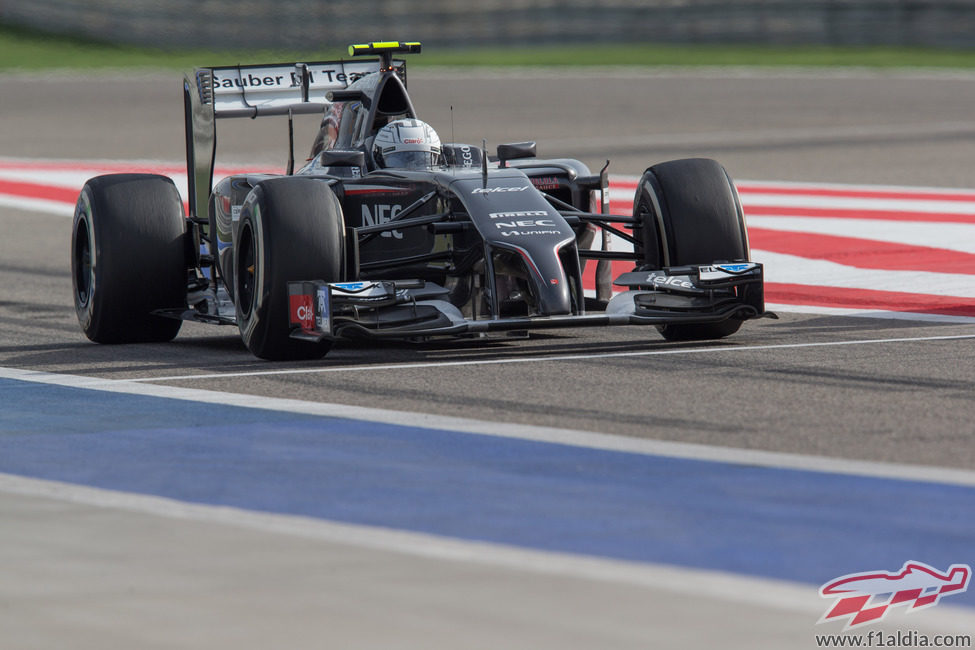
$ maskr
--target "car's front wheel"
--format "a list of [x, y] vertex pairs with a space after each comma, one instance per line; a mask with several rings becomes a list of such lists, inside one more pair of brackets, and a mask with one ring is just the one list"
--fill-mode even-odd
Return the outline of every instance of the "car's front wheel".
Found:
[[[716, 161], [708, 159], [682, 159], [650, 166], [641, 178], [634, 199], [633, 215], [639, 218], [644, 262], [647, 269], [689, 265], [707, 265], [719, 261], [749, 260], [749, 247], [744, 217], [737, 191], [725, 169]], [[657, 327], [667, 340], [700, 340], [721, 338], [736, 333], [743, 319], [732, 317], [720, 322], [699, 324], [670, 324]], [[761, 296], [750, 296], [750, 302], [761, 303]]]
[[327, 182], [310, 178], [284, 177], [262, 182], [255, 186], [242, 206], [234, 252], [234, 279], [237, 321], [242, 339], [252, 353], [261, 358], [272, 360], [321, 358], [331, 348], [331, 340], [313, 343], [290, 337], [288, 282], [306, 280], [341, 281], [344, 269], [344, 222], [340, 202]]

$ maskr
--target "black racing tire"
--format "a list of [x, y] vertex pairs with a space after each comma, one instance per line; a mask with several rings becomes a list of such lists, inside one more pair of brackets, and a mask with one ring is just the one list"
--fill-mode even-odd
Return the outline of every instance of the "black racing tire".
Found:
[[[725, 169], [716, 161], [708, 159], [683, 159], [658, 164], [649, 168], [641, 178], [635, 195], [633, 214], [642, 220], [640, 228], [645, 268], [659, 268], [749, 259], [749, 247], [744, 216], [736, 188]], [[743, 319], [733, 317], [721, 322], [700, 324], [670, 324], [657, 327], [666, 340], [703, 340], [723, 338], [737, 332]]]
[[310, 178], [282, 177], [261, 182], [249, 193], [242, 206], [234, 252], [234, 277], [238, 327], [244, 343], [255, 356], [270, 360], [317, 359], [325, 355], [332, 346], [329, 339], [316, 343], [290, 338], [288, 282], [304, 280], [341, 281], [345, 266], [345, 231], [341, 203], [327, 182]]
[[90, 340], [100, 343], [162, 342], [172, 340], [180, 330], [181, 320], [153, 315], [155, 309], [186, 309], [187, 267], [186, 223], [182, 201], [172, 180], [164, 176], [149, 174], [112, 174], [89, 179], [83, 188], [76, 205], [72, 231], [71, 256], [74, 302], [81, 329]]

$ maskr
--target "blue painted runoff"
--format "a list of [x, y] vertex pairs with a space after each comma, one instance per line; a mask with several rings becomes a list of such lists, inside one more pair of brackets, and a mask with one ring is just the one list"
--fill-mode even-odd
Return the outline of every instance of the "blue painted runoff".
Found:
[[[953, 563], [975, 564], [975, 488], [672, 458], [379, 423], [97, 391], [0, 379], [0, 472], [193, 502], [400, 529], [451, 537], [633, 561], [662, 563], [819, 584], [850, 572], [899, 569], [906, 560], [918, 560], [943, 570]], [[971, 592], [951, 597], [951, 604], [975, 606]]]

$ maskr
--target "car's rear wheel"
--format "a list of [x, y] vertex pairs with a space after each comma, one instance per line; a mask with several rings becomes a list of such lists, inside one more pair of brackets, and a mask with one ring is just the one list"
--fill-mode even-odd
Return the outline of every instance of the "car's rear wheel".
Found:
[[[708, 159], [682, 159], [651, 166], [641, 178], [634, 199], [634, 213], [642, 222], [640, 228], [644, 263], [647, 269], [712, 263], [718, 261], [748, 260], [749, 250], [745, 221], [737, 191], [725, 169], [715, 161]], [[700, 340], [721, 338], [735, 333], [741, 327], [742, 319], [733, 317], [720, 322], [700, 324], [670, 324], [657, 327], [667, 340]]]
[[288, 282], [304, 280], [341, 281], [344, 268], [344, 222], [340, 202], [327, 182], [308, 178], [287, 177], [264, 181], [253, 188], [242, 206], [234, 252], [234, 279], [238, 326], [243, 340], [251, 352], [261, 358], [272, 360], [321, 358], [331, 348], [331, 340], [314, 343], [290, 337]]
[[187, 264], [185, 236], [186, 226], [182, 201], [171, 178], [149, 174], [113, 174], [90, 179], [83, 188], [76, 205], [72, 233], [71, 256], [74, 303], [81, 328], [90, 340], [100, 343], [151, 342], [169, 341], [176, 336], [181, 326], [180, 320], [154, 315], [155, 310], [186, 308]]

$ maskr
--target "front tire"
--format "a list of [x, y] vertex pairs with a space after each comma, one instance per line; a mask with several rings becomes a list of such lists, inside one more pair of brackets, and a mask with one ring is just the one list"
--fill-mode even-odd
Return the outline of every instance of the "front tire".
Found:
[[186, 308], [187, 264], [185, 238], [186, 226], [182, 201], [171, 178], [150, 174], [113, 174], [90, 179], [83, 188], [76, 205], [72, 231], [72, 276], [75, 308], [81, 329], [90, 340], [100, 343], [159, 342], [172, 340], [180, 329], [181, 321], [152, 314], [156, 309]]
[[[651, 166], [642, 176], [635, 195], [633, 215], [641, 219], [642, 252], [646, 269], [691, 265], [708, 265], [718, 261], [749, 260], [749, 248], [744, 217], [737, 191], [725, 169], [713, 159], [682, 159]], [[703, 340], [723, 338], [737, 332], [743, 319], [733, 317], [719, 323], [661, 325], [658, 329], [666, 340]]]
[[262, 182], [254, 187], [243, 204], [234, 251], [234, 278], [238, 325], [242, 339], [250, 351], [258, 357], [269, 360], [316, 359], [325, 355], [331, 347], [331, 340], [314, 343], [290, 338], [287, 282], [303, 280], [341, 281], [344, 268], [344, 223], [340, 202], [327, 182], [310, 178], [284, 177]]

